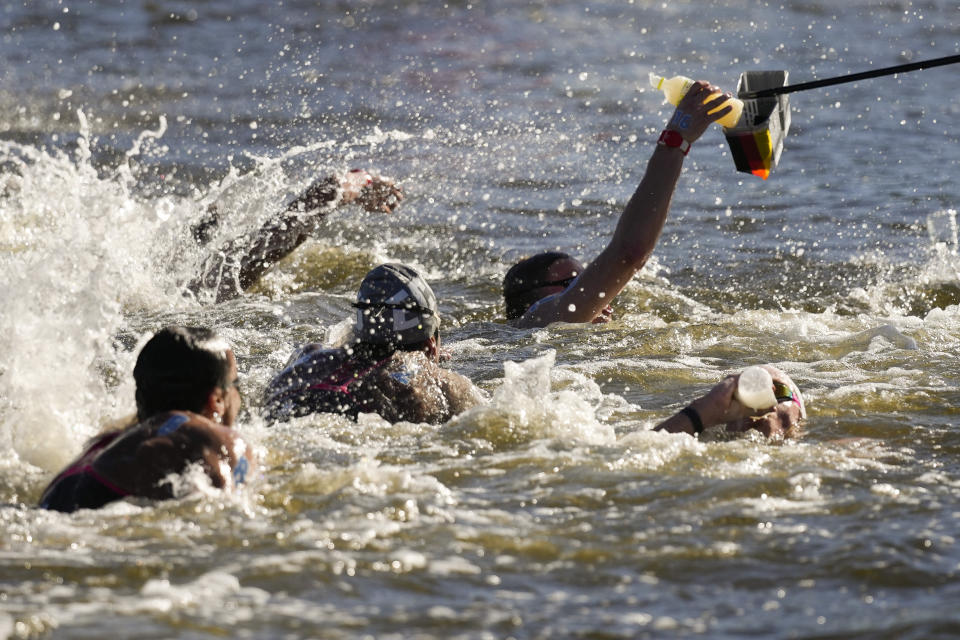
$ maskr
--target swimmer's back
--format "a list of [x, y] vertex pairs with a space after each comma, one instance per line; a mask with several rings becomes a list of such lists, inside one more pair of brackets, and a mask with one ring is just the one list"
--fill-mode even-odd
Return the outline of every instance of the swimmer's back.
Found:
[[332, 413], [345, 415], [355, 419], [359, 413], [375, 413], [391, 423], [402, 421], [439, 424], [480, 400], [475, 395], [464, 392], [461, 387], [472, 386], [461, 381], [460, 377], [440, 367], [421, 352], [396, 352], [382, 359], [363, 359], [342, 348], [326, 348], [312, 343], [295, 352], [286, 366], [269, 384], [264, 398], [264, 414], [268, 421], [283, 421], [316, 413]]
[[244, 447], [237, 448], [238, 439], [234, 431], [201, 415], [183, 411], [160, 412], [124, 429], [98, 435], [86, 445], [82, 453], [50, 483], [40, 498], [40, 508], [70, 513], [78, 509], [95, 509], [128, 496], [162, 500], [174, 497], [173, 485], [167, 480], [171, 474], [181, 474], [189, 464], [198, 464], [205, 470], [213, 485], [221, 489], [229, 481], [223, 477], [220, 462], [224, 457], [233, 471], [233, 483], [242, 482], [251, 462]]
[[269, 421], [284, 421], [316, 413], [334, 413], [346, 415], [355, 419], [360, 410], [356, 393], [365, 375], [379, 363], [372, 361], [362, 361], [343, 348], [326, 348], [313, 342], [302, 347], [291, 356], [286, 365], [269, 383], [264, 396], [264, 416]]
[[45, 490], [40, 500], [41, 508], [69, 513], [82, 508], [96, 509], [130, 494], [124, 490], [114, 486], [108, 481], [104, 481], [93, 468], [93, 464], [100, 453], [121, 435], [121, 431], [112, 431], [100, 435], [89, 442], [80, 456], [63, 471], [55, 477]]

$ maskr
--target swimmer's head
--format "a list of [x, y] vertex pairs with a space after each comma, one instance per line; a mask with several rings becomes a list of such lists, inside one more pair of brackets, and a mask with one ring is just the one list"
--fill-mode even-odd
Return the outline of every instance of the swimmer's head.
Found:
[[365, 277], [360, 286], [354, 306], [357, 310], [356, 335], [360, 342], [378, 345], [393, 345], [400, 348], [422, 344], [437, 335], [440, 324], [435, 294], [430, 287], [414, 269], [401, 264], [384, 264], [373, 269]]
[[137, 410], [140, 420], [164, 411], [183, 410], [201, 413], [211, 392], [217, 388], [227, 389], [233, 382], [230, 378], [231, 370], [230, 345], [210, 329], [173, 326], [164, 328], [152, 337], [140, 351], [134, 370]]
[[771, 365], [763, 365], [771, 374], [775, 378], [774, 390], [777, 403], [791, 401], [798, 405], [800, 415], [800, 419], [806, 419], [807, 415], [803, 396], [797, 385], [793, 381], [785, 372]]
[[517, 319], [524, 315], [528, 308], [542, 298], [563, 291], [583, 270], [581, 263], [566, 253], [558, 252], [543, 252], [522, 260], [513, 266], [504, 277], [503, 290], [507, 319]]

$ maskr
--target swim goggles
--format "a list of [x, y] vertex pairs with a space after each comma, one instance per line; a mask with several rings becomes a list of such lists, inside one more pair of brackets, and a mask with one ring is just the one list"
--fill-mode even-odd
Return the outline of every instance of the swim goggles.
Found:
[[792, 401], [802, 408], [802, 405], [798, 396], [788, 385], [778, 382], [774, 382], [774, 392], [777, 403]]

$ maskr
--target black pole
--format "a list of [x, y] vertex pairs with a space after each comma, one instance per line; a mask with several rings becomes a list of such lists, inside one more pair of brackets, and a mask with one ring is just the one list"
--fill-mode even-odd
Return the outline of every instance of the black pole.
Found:
[[769, 97], [800, 91], [852, 82], [859, 80], [945, 65], [960, 62], [960, 55], [954, 55], [945, 57], [852, 74], [819, 80], [750, 92], [738, 95], [742, 99], [749, 99]]

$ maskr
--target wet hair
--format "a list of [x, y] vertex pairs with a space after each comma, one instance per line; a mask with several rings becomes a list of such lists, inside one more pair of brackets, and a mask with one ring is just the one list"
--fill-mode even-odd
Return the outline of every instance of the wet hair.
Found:
[[134, 370], [134, 377], [136, 384], [136, 400], [138, 417], [142, 420], [161, 412], [175, 410], [202, 412], [210, 393], [217, 388], [227, 388], [232, 382], [229, 378], [230, 369], [228, 355], [229, 345], [212, 330], [205, 328], [170, 326], [159, 331], [148, 341], [139, 353]]
[[555, 282], [550, 280], [549, 270], [554, 263], [563, 260], [568, 260], [574, 262], [578, 274], [583, 270], [582, 265], [568, 254], [561, 252], [551, 251], [536, 254], [517, 263], [507, 271], [503, 281], [503, 295], [506, 306], [506, 317], [511, 320], [519, 318], [536, 302], [544, 297], [537, 290], [543, 287], [561, 285], [565, 282]]

